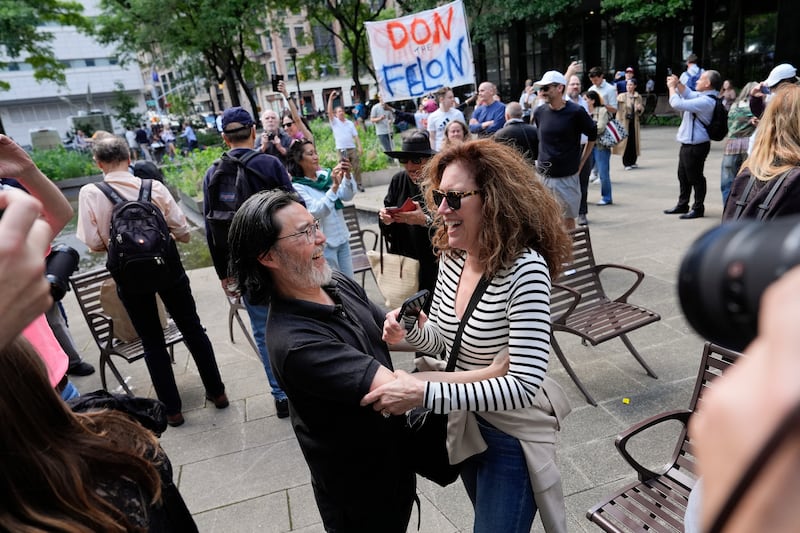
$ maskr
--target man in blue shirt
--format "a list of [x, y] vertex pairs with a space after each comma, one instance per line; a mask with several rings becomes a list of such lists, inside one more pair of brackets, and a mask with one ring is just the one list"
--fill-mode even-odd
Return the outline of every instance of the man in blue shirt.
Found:
[[196, 135], [193, 129], [188, 121], [183, 122], [184, 130], [180, 135], [180, 137], [185, 138], [187, 142], [187, 148], [190, 152], [198, 148], [198, 143]]
[[478, 91], [478, 106], [474, 111], [469, 123], [469, 131], [481, 137], [489, 137], [505, 125], [505, 105], [501, 102], [495, 100], [496, 90], [495, 85], [490, 82], [484, 82], [480, 84]]
[[[664, 214], [680, 214], [680, 219], [691, 219], [704, 217], [704, 202], [707, 186], [704, 174], [704, 165], [710, 150], [710, 139], [705, 126], [711, 122], [717, 96], [723, 82], [719, 72], [712, 70], [705, 70], [697, 81], [697, 90], [693, 91], [686, 86], [674, 74], [666, 79], [670, 95], [669, 102], [673, 109], [682, 113], [682, 120], [676, 138], [681, 144], [678, 167], [679, 195], [678, 202], [673, 208], [665, 210]], [[690, 210], [689, 200], [692, 189], [694, 189], [694, 201]]]

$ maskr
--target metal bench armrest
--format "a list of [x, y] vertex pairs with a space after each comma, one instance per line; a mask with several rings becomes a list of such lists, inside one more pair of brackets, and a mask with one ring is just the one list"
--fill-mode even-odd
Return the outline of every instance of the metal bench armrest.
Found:
[[569, 307], [558, 316], [551, 316], [551, 323], [561, 323], [572, 313], [579, 303], [582, 297], [582, 295], [577, 291], [564, 285], [557, 283], [552, 283], [552, 287], [551, 292], [558, 290], [566, 291], [573, 299]]
[[652, 479], [661, 475], [673, 465], [666, 465], [665, 471], [659, 473], [651, 471], [635, 460], [627, 450], [627, 442], [634, 436], [647, 429], [666, 421], [673, 420], [677, 420], [686, 425], [693, 411], [684, 409], [678, 410], [668, 411], [648, 418], [638, 423], [619, 434], [615, 441], [615, 445], [618, 451], [622, 456], [637, 472], [640, 481], [645, 481]]
[[[361, 238], [363, 243], [366, 249], [371, 250], [375, 250], [377, 246], [379, 237], [378, 233], [371, 229], [367, 228], [365, 229], [361, 229]], [[368, 247], [364, 238], [364, 234], [369, 234], [372, 239], [372, 246]]]
[[627, 298], [636, 290], [643, 280], [644, 276], [644, 272], [636, 268], [624, 265], [607, 263], [596, 265], [595, 270], [598, 275], [600, 274], [602, 270], [612, 268], [628, 271], [636, 275], [636, 279], [630, 287], [621, 295], [613, 300], [617, 302], [627, 303]]

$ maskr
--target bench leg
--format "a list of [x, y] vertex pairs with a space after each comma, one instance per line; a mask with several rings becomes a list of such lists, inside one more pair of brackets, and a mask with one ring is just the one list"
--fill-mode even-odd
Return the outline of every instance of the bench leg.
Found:
[[551, 344], [559, 360], [575, 384], [586, 398], [587, 402], [596, 407], [597, 403], [589, 393], [575, 373], [562, 351], [553, 333], [551, 333]]
[[233, 332], [233, 323], [234, 317], [238, 318], [238, 314], [237, 309], [234, 305], [229, 306], [228, 324], [229, 336], [231, 343], [235, 343]]
[[[134, 395], [122, 376], [119, 372], [112, 360], [109, 354], [106, 358], [107, 366], [111, 369], [112, 373], [123, 388], [127, 395], [133, 397]], [[103, 384], [103, 388], [107, 390], [105, 379], [105, 373], [103, 367], [102, 360], [101, 356], [101, 379]]]
[[622, 341], [632, 354], [639, 363], [646, 371], [648, 375], [658, 380], [657, 376], [634, 347], [628, 338], [626, 334], [621, 334], [620, 337]]

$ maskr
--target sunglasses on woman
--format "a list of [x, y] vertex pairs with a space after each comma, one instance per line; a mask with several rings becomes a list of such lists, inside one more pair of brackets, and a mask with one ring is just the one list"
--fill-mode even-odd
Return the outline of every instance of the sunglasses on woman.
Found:
[[433, 190], [432, 193], [434, 202], [438, 208], [444, 199], [451, 210], [460, 210], [462, 198], [472, 196], [480, 193], [480, 190], [475, 190], [466, 192], [452, 191], [445, 192], [438, 190]]
[[400, 157], [402, 158], [398, 158], [399, 163], [401, 164], [405, 164], [409, 162], [413, 164], [420, 164], [423, 160], [424, 159], [419, 157], [411, 158], [404, 158]]
[[287, 122], [283, 124], [283, 127], [286, 128], [291, 126], [295, 123], [293, 122]]

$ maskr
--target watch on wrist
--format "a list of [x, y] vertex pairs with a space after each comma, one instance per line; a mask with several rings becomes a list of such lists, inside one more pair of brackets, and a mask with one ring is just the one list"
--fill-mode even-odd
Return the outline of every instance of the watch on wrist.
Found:
[[433, 218], [431, 215], [426, 213], [425, 216], [425, 225], [427, 226], [431, 226], [433, 222]]

